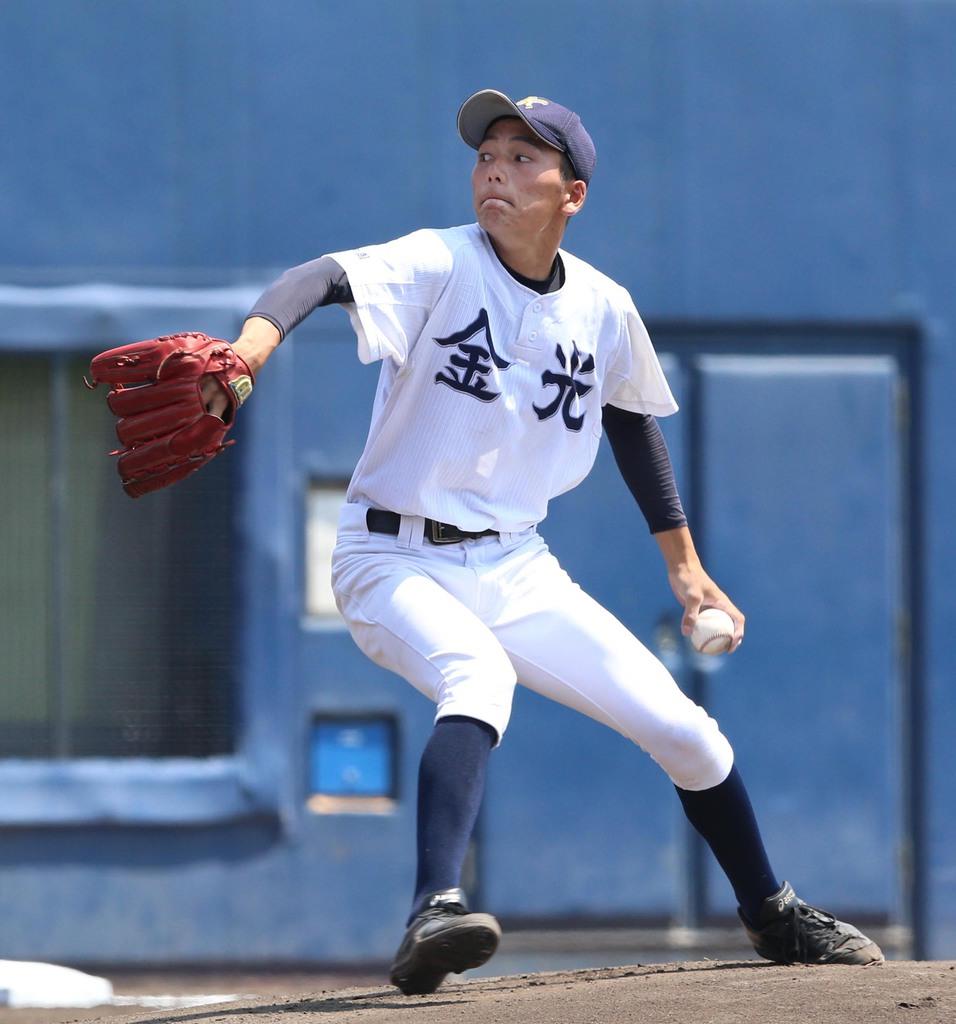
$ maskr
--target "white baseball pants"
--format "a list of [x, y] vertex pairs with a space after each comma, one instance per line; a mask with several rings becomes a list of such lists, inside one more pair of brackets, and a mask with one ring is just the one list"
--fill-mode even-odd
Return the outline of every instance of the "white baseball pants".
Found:
[[436, 719], [451, 715], [465, 715], [490, 724], [501, 739], [508, 725], [515, 684], [523, 685], [611, 727], [644, 749], [680, 788], [703, 791], [724, 781], [733, 764], [732, 748], [708, 713], [684, 695], [664, 666], [620, 622], [569, 578], [535, 530], [436, 546], [423, 539], [424, 519], [403, 515], [399, 536], [368, 532], [364, 505], [348, 504], [342, 510], [332, 564], [332, 584], [337, 604], [357, 645], [371, 660], [403, 677], [437, 705]]

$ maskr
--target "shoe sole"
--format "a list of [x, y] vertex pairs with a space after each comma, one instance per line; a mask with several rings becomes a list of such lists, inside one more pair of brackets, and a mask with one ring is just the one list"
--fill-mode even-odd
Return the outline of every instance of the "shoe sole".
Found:
[[406, 995], [420, 995], [434, 992], [449, 973], [459, 973], [482, 966], [494, 955], [502, 933], [497, 922], [491, 915], [472, 914], [467, 916], [484, 920], [451, 925], [439, 932], [417, 942], [402, 961], [394, 963], [390, 976], [390, 981]]
[[759, 936], [749, 934], [758, 955], [771, 962], [783, 965], [790, 965], [803, 963], [810, 966], [846, 965], [863, 966], [885, 962], [885, 957], [879, 946], [873, 941], [850, 953], [841, 954], [839, 949], [835, 950], [830, 956], [819, 959], [809, 959], [804, 961], [777, 956], [773, 951], [762, 946], [759, 942]]
[[836, 955], [832, 958], [820, 961], [821, 965], [856, 965], [863, 966], [885, 962], [885, 957], [879, 946], [871, 940], [868, 944], [842, 957], [839, 954], [839, 950], [835, 951]]

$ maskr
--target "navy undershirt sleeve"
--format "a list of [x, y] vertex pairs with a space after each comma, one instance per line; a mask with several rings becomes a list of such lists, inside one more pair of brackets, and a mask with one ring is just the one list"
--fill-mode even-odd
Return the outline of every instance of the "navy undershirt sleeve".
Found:
[[353, 295], [344, 269], [330, 256], [325, 256], [287, 270], [261, 295], [248, 315], [260, 317], [270, 321], [279, 331], [283, 338], [297, 325], [319, 306], [353, 302]]
[[687, 522], [680, 499], [667, 446], [657, 421], [653, 416], [629, 412], [607, 404], [603, 410], [603, 425], [622, 477], [638, 503], [652, 534], [684, 526]]

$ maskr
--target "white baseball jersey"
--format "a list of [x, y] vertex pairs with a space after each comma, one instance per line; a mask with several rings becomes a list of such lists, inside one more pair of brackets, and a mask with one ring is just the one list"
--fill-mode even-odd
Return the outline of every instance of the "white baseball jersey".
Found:
[[347, 501], [452, 523], [465, 530], [521, 531], [545, 518], [549, 499], [576, 486], [592, 468], [602, 431], [601, 408], [606, 402], [634, 412], [664, 416], [678, 410], [645, 328], [627, 291], [582, 261], [562, 250], [566, 283], [557, 291], [542, 296], [518, 282], [502, 265], [482, 228], [476, 224], [440, 230], [421, 230], [385, 244], [330, 254], [346, 271], [355, 302], [347, 307], [357, 338], [361, 361], [383, 360], [367, 443], [349, 486]]

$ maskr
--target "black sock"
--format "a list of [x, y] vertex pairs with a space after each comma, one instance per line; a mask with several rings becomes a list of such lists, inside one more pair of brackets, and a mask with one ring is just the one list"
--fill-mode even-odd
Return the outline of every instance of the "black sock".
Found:
[[715, 787], [701, 791], [689, 791], [676, 787], [687, 818], [708, 844], [731, 884], [742, 912], [749, 922], [754, 922], [759, 914], [763, 900], [777, 891], [780, 887], [769, 862], [746, 789], [735, 765], [726, 780]]
[[496, 732], [489, 724], [464, 716], [449, 716], [439, 720], [424, 750], [419, 768], [417, 837], [418, 863], [415, 893], [410, 921], [420, 909], [425, 897], [434, 892], [459, 886], [462, 867], [483, 796], [488, 756], [497, 739]]

